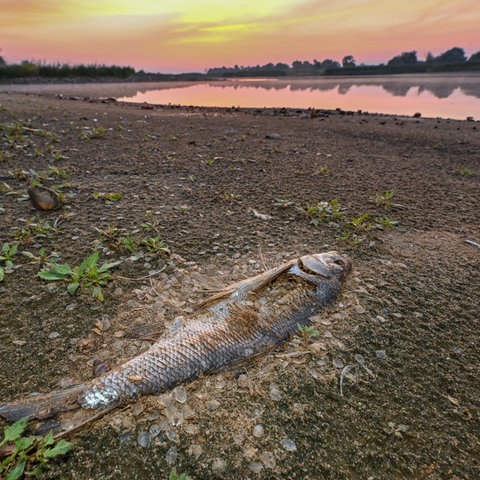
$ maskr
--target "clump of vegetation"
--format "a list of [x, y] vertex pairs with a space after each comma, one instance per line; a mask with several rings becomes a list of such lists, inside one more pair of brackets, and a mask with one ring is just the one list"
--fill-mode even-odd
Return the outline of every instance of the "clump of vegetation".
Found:
[[30, 263], [34, 264], [38, 264], [42, 266], [46, 265], [47, 263], [51, 263], [51, 264], [59, 262], [59, 256], [57, 252], [53, 251], [48, 254], [44, 247], [38, 248], [37, 254], [32, 253], [28, 251], [23, 251], [22, 254], [23, 255], [31, 260]]
[[[0, 253], [0, 262], [3, 262], [5, 267], [9, 268], [13, 268], [14, 265], [12, 261], [12, 257], [17, 254], [18, 249], [18, 245], [12, 245], [11, 247], [9, 243], [4, 243], [1, 248]], [[4, 267], [0, 266], [0, 282], [4, 280], [5, 272]]]
[[107, 129], [103, 127], [99, 126], [97, 127], [91, 128], [85, 127], [80, 133], [80, 138], [82, 138], [88, 140], [105, 138], [105, 137], [107, 133]]
[[24, 476], [33, 477], [39, 477], [46, 469], [50, 461], [69, 452], [73, 449], [74, 445], [71, 443], [62, 439], [56, 442], [51, 430], [45, 437], [31, 436], [23, 436], [27, 425], [28, 418], [24, 417], [5, 429], [3, 433], [3, 439], [0, 443], [0, 456], [5, 457], [0, 464], [0, 475], [7, 480], [18, 480]]
[[470, 177], [473, 175], [473, 171], [470, 169], [461, 165], [456, 168], [456, 174], [459, 175], [466, 177]]
[[315, 175], [327, 175], [329, 172], [329, 168], [327, 165], [323, 165], [318, 168], [317, 169], [314, 174]]
[[303, 339], [307, 341], [311, 339], [311, 338], [318, 337], [320, 333], [313, 325], [308, 326], [304, 326], [299, 323], [297, 323], [297, 327], [300, 334]]
[[379, 206], [381, 206], [385, 208], [391, 208], [393, 204], [394, 192], [390, 191], [386, 191], [382, 194], [383, 193], [376, 193], [375, 196], [375, 203]]
[[121, 199], [122, 199], [122, 194], [114, 192], [107, 193], [101, 192], [94, 192], [92, 195], [95, 199], [100, 200], [98, 199], [111, 203], [116, 202]]
[[57, 226], [53, 225], [46, 220], [33, 218], [28, 220], [22, 220], [24, 223], [24, 225], [20, 227], [16, 227], [13, 231], [13, 236], [21, 243], [25, 245], [34, 243], [37, 239], [50, 237], [57, 232]]
[[312, 217], [310, 224], [317, 226], [327, 221], [335, 221], [342, 220], [344, 217], [343, 208], [341, 208], [337, 199], [334, 199], [329, 202], [323, 201], [310, 205], [308, 202], [301, 210], [307, 214], [307, 216]]
[[101, 287], [107, 285], [112, 278], [110, 274], [109, 270], [120, 264], [120, 261], [109, 263], [103, 263], [100, 267], [98, 263], [99, 257], [99, 253], [97, 250], [79, 265], [72, 268], [67, 264], [47, 263], [45, 269], [39, 272], [38, 276], [43, 279], [49, 281], [61, 281], [68, 282], [67, 291], [73, 295], [80, 287], [84, 288], [88, 288], [92, 287], [92, 293], [93, 297], [100, 301], [104, 300], [103, 292]]
[[168, 480], [192, 480], [192, 478], [188, 475], [185, 473], [179, 473], [177, 472], [176, 467], [173, 467], [169, 474]]

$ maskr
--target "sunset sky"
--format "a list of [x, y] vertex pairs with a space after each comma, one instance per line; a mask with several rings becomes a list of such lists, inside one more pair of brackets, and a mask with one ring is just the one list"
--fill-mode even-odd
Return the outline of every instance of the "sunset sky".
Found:
[[404, 51], [416, 50], [420, 60], [430, 51], [435, 55], [455, 46], [464, 48], [468, 55], [480, 50], [480, 15], [479, 0], [206, 0], [0, 0], [0, 54], [8, 63], [26, 59], [53, 62], [118, 64], [154, 72], [175, 72], [198, 71], [217, 66], [249, 65], [331, 58], [340, 62], [345, 55], [353, 55], [358, 63], [381, 63]]

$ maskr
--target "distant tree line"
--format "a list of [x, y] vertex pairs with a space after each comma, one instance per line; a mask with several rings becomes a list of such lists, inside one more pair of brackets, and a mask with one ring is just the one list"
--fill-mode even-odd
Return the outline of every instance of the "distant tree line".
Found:
[[432, 53], [428, 53], [424, 61], [418, 60], [416, 51], [403, 52], [389, 60], [386, 64], [376, 65], [357, 65], [355, 58], [351, 55], [344, 56], [341, 63], [332, 59], [305, 61], [295, 60], [291, 65], [284, 63], [268, 63], [264, 65], [248, 66], [220, 67], [210, 68], [205, 72], [210, 76], [233, 77], [270, 77], [293, 76], [338, 75], [356, 75], [406, 73], [417, 73], [451, 71], [480, 70], [480, 51], [475, 53], [468, 58], [462, 48], [454, 47], [436, 57]]
[[89, 78], [96, 79], [104, 77], [120, 79], [126, 79], [135, 73], [135, 69], [128, 66], [111, 66], [94, 64], [88, 65], [51, 64], [31, 61], [25, 61], [15, 64], [7, 64], [4, 59], [0, 55], [0, 80], [7, 80], [17, 78], [28, 78], [35, 77], [63, 79], [72, 78]]

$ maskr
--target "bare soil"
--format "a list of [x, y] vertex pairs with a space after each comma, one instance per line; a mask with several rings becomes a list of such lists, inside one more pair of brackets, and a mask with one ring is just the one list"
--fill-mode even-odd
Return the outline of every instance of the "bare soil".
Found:
[[[0, 94], [0, 244], [19, 245], [0, 287], [0, 402], [91, 378], [94, 359], [114, 364], [143, 352], [170, 320], [192, 311], [192, 305], [206, 290], [253, 275], [284, 260], [308, 253], [337, 249], [353, 258], [354, 270], [337, 305], [320, 314], [314, 323], [319, 336], [293, 338], [280, 349], [245, 366], [203, 378], [185, 386], [187, 403], [175, 401], [175, 393], [145, 398], [90, 425], [72, 437], [77, 446], [67, 458], [54, 462], [46, 477], [69, 479], [166, 479], [173, 466], [194, 478], [397, 479], [474, 479], [480, 477], [479, 418], [479, 339], [480, 248], [464, 240], [480, 243], [480, 126], [479, 122], [372, 115], [364, 112], [179, 108], [17, 94]], [[38, 277], [41, 261], [21, 254], [26, 251], [39, 258], [42, 246], [47, 254], [56, 251], [62, 262], [75, 266], [98, 249], [102, 262], [124, 261], [112, 271], [113, 280], [103, 290], [104, 302], [97, 301], [86, 286], [70, 296], [63, 282], [46, 282]], [[42, 185], [62, 190], [63, 209], [43, 213], [34, 209], [25, 194], [32, 178], [40, 178]], [[304, 208], [336, 198], [345, 218], [327, 217], [314, 223]], [[171, 252], [150, 251], [142, 241], [159, 236]], [[390, 206], [375, 200], [375, 194], [395, 193]], [[399, 225], [367, 229], [386, 217]], [[133, 328], [150, 334], [128, 339]], [[119, 193], [121, 200], [110, 199], [104, 193]], [[353, 220], [370, 213], [363, 223]]]

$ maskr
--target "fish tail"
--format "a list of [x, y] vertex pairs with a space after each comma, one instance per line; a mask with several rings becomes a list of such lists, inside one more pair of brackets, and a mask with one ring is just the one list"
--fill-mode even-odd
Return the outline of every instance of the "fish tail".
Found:
[[43, 420], [54, 416], [59, 413], [79, 408], [78, 398], [80, 393], [84, 390], [85, 384], [79, 384], [66, 389], [43, 394], [33, 394], [26, 398], [7, 403], [0, 403], [0, 417], [12, 422], [24, 417]]

